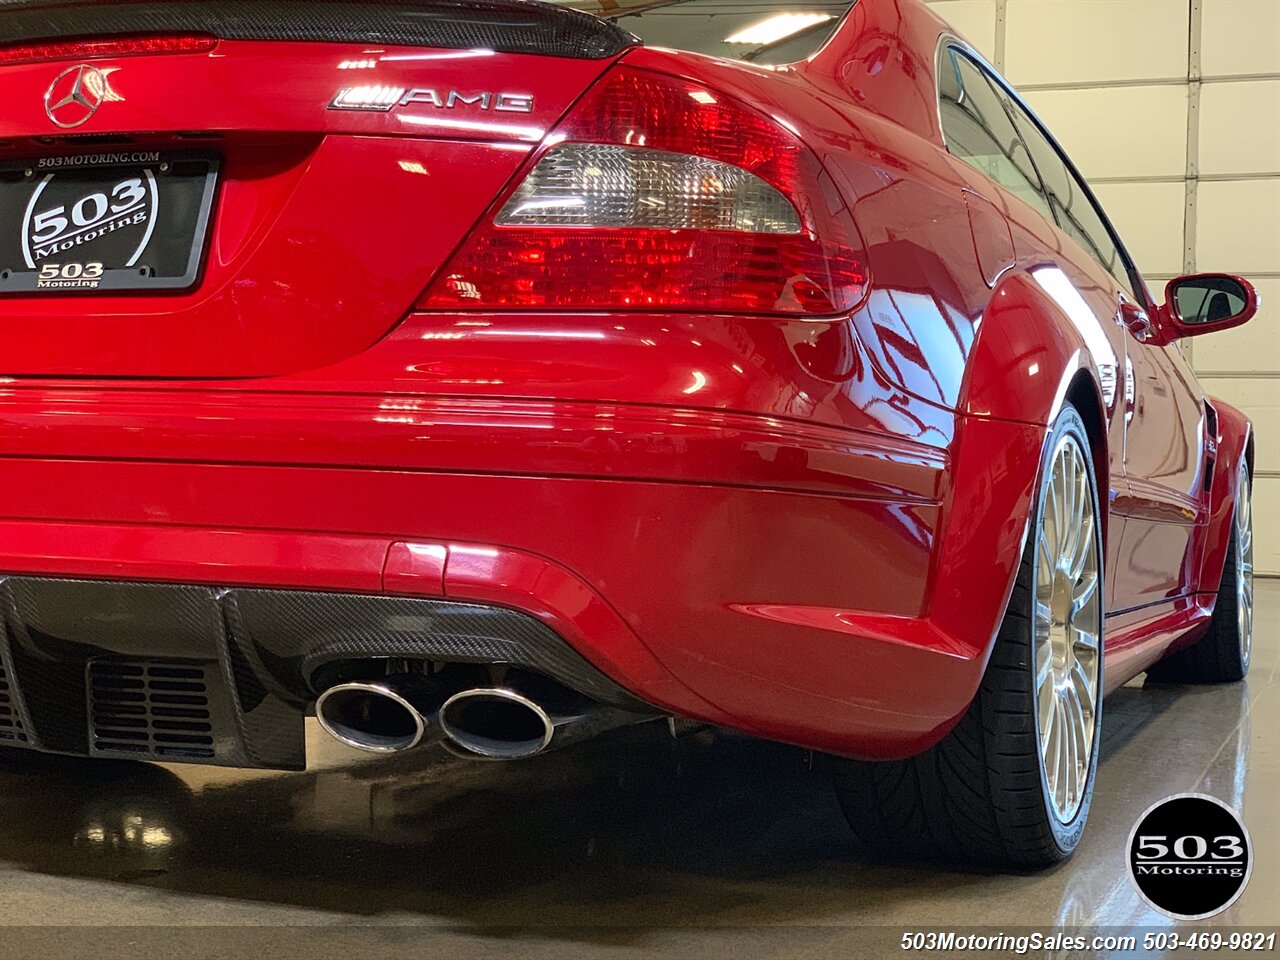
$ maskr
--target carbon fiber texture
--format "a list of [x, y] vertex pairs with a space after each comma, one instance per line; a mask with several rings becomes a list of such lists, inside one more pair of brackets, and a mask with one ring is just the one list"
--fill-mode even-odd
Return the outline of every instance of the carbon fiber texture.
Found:
[[413, 658], [453, 662], [511, 664], [535, 670], [601, 702], [636, 708], [638, 702], [597, 670], [541, 622], [523, 613], [503, 608], [439, 600], [294, 591], [232, 590], [246, 637], [252, 647], [266, 653], [264, 660], [288, 664], [287, 671], [305, 682], [324, 663], [372, 656]]
[[230, 40], [318, 41], [472, 49], [590, 59], [612, 57], [638, 40], [616, 25], [582, 12], [532, 0], [392, 0], [383, 3], [358, 0], [173, 0], [0, 0], [0, 44], [71, 38], [157, 33], [199, 33]]
[[8, 680], [13, 672], [8, 652], [10, 644], [8, 627], [0, 617], [0, 630], [4, 631], [5, 637], [4, 642], [0, 644], [0, 746], [13, 747], [32, 746], [27, 731], [28, 722], [20, 691]]
[[318, 692], [309, 685], [314, 672], [334, 662], [389, 658], [451, 663], [506, 664], [537, 672], [600, 702], [636, 712], [653, 711], [602, 674], [541, 621], [518, 611], [472, 603], [402, 597], [26, 577], [0, 577], [0, 675], [8, 682], [2, 698], [29, 741], [17, 743], [64, 754], [96, 753], [87, 674], [110, 663], [112, 670], [197, 665], [203, 670], [214, 755], [199, 761], [226, 765], [295, 769], [304, 767], [303, 712]]

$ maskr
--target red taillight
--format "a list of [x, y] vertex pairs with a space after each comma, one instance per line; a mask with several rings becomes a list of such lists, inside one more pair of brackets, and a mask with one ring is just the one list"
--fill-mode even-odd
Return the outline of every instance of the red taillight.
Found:
[[154, 54], [200, 53], [214, 49], [218, 42], [215, 37], [194, 35], [154, 36], [48, 42], [7, 46], [0, 46], [0, 65], [8, 65], [55, 60], [74, 60]]
[[831, 315], [851, 310], [866, 292], [865, 262], [851, 217], [816, 157], [788, 129], [727, 97], [683, 80], [622, 66], [604, 80], [549, 138], [523, 182], [498, 205], [428, 292], [421, 306], [430, 309], [692, 310], [740, 313]]

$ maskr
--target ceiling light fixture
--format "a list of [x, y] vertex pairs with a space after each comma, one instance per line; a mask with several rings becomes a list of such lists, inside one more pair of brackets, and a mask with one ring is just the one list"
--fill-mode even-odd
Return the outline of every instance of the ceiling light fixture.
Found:
[[819, 13], [799, 13], [792, 12], [778, 14], [757, 22], [727, 37], [725, 42], [730, 43], [766, 46], [784, 39], [818, 24], [834, 19], [833, 14]]

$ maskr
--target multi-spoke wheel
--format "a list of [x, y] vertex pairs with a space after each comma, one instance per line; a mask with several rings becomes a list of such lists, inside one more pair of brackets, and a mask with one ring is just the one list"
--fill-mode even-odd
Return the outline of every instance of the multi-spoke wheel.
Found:
[[1238, 487], [1239, 494], [1235, 518], [1236, 551], [1233, 559], [1237, 565], [1237, 626], [1242, 668], [1242, 674], [1247, 672], [1251, 658], [1254, 617], [1254, 563], [1251, 494], [1251, 481], [1246, 464], [1242, 464], [1239, 472]]
[[979, 691], [967, 713], [944, 740], [918, 757], [886, 763], [838, 761], [835, 768], [837, 790], [849, 823], [870, 850], [885, 856], [936, 856], [1024, 866], [1045, 866], [1067, 857], [1078, 844], [1087, 816], [1097, 762], [1102, 682], [1103, 582], [1101, 524], [1093, 456], [1084, 423], [1074, 407], [1066, 406], [1046, 438], [1026, 545], [1012, 595]]
[[1036, 538], [1034, 643], [1038, 736], [1048, 790], [1058, 820], [1068, 823], [1078, 810], [1090, 775], [1099, 692], [1102, 609], [1100, 598], [1100, 555], [1094, 531], [1097, 524], [1092, 478], [1079, 442], [1069, 433], [1064, 433], [1052, 454], [1047, 495], [1043, 498]]
[[1254, 621], [1254, 563], [1251, 497], [1252, 483], [1247, 462], [1241, 462], [1237, 472], [1231, 534], [1212, 620], [1205, 636], [1192, 646], [1157, 664], [1148, 671], [1149, 677], [1162, 681], [1211, 683], [1239, 681], [1247, 674], [1251, 658]]

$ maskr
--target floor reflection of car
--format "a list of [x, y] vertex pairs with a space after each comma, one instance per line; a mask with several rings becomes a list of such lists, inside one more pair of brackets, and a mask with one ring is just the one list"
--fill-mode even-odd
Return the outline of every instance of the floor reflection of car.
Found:
[[[10, 0], [0, 11], [0, 298], [7, 335], [3, 366], [0, 733], [10, 745], [51, 753], [291, 770], [305, 767], [304, 717], [357, 748], [389, 754], [437, 741], [463, 759], [517, 759], [664, 717], [709, 724], [838, 756], [836, 782], [847, 819], [870, 850], [1030, 866], [1054, 864], [1076, 849], [1090, 809], [1105, 694], [1145, 669], [1168, 680], [1236, 681], [1248, 671], [1252, 631], [1251, 426], [1240, 410], [1204, 394], [1178, 342], [1248, 321], [1258, 302], [1248, 281], [1219, 273], [1179, 277], [1153, 293], [1067, 154], [993, 67], [916, 0], [724, 3], [335, 2], [333, 17], [306, 17], [293, 5], [112, 4]], [[84, 835], [147, 843], [129, 823], [104, 820]]]
[[[524, 765], [462, 764], [433, 748], [384, 759], [267, 776], [132, 763], [12, 762], [0, 774], [0, 863], [42, 874], [150, 884], [175, 894], [301, 906], [361, 915], [405, 912], [485, 923], [575, 924], [606, 903], [613, 923], [661, 915], [663, 925], [737, 917], [749, 901], [754, 923], [813, 922], [820, 916], [857, 917], [882, 906], [886, 891], [909, 890], [915, 898], [973, 883], [981, 874], [932, 875], [907, 863], [871, 868], [834, 821], [837, 806], [820, 763], [810, 770], [801, 751], [708, 733], [674, 740], [656, 725], [614, 732], [578, 750], [556, 752]], [[1118, 922], [1150, 925], [1164, 920], [1140, 902], [1121, 865], [1135, 801], [1126, 783], [1155, 798], [1170, 780], [1208, 791], [1248, 814], [1244, 785], [1249, 755], [1249, 700], [1244, 686], [1193, 695], [1177, 685], [1148, 685], [1117, 690], [1100, 743], [1101, 778], [1112, 787], [1101, 796], [1091, 853], [1071, 870], [1046, 876], [1035, 896], [1058, 907], [1061, 923], [1084, 923], [1100, 910]], [[750, 836], [749, 844], [726, 842], [734, 836]], [[332, 749], [329, 763], [349, 758]]]

